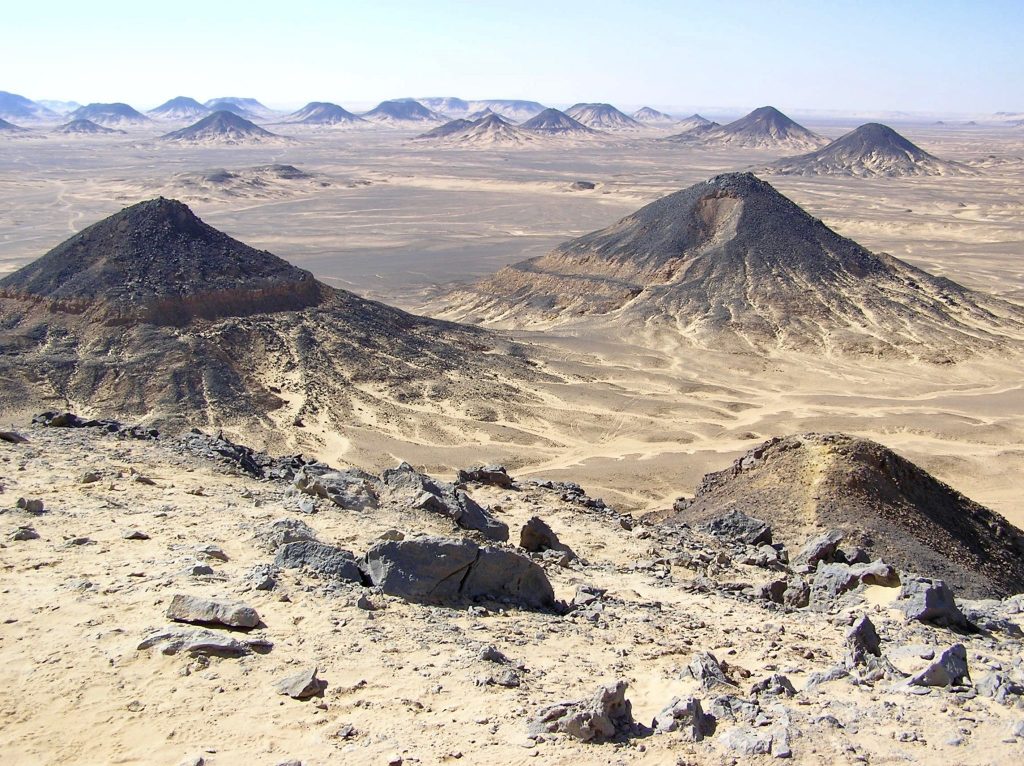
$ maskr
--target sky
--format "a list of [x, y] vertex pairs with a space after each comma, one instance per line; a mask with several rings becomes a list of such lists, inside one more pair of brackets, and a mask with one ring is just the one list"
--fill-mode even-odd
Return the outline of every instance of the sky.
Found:
[[983, 114], [998, 111], [1024, 111], [1024, 0], [863, 0], [726, 0], [631, 0], [505, 0], [377, 0], [369, 3], [346, 0], [176, 0], [172, 2], [52, 0], [6, 4], [1, 19], [0, 88], [36, 99], [127, 102], [145, 109], [182, 94], [204, 100], [219, 96], [252, 96], [273, 107], [296, 107], [315, 99], [355, 108], [397, 97], [525, 98], [556, 106], [582, 101], [601, 101], [623, 106], [751, 108], [767, 104], [791, 111], [883, 112], [900, 111], [936, 114]]

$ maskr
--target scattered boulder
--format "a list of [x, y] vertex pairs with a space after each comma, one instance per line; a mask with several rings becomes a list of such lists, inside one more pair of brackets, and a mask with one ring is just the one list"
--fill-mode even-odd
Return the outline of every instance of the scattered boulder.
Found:
[[782, 696], [791, 697], [795, 695], [796, 691], [793, 685], [787, 677], [778, 673], [773, 673], [768, 677], [754, 684], [751, 689], [751, 695], [757, 697], [761, 695], [774, 696]]
[[922, 671], [910, 679], [909, 684], [916, 686], [945, 686], [959, 685], [970, 680], [970, 676], [967, 663], [967, 655], [965, 647], [961, 644], [956, 644], [942, 652], [938, 658]]
[[372, 583], [385, 593], [409, 600], [450, 605], [460, 601], [484, 598], [507, 600], [527, 608], [549, 608], [554, 606], [553, 590], [542, 568], [526, 557], [505, 549], [493, 547], [481, 547], [469, 540], [425, 537], [411, 540], [377, 542], [366, 554], [365, 569]]
[[494, 517], [454, 484], [436, 481], [427, 475], [417, 472], [410, 464], [403, 462], [397, 468], [385, 470], [381, 478], [383, 484], [394, 494], [404, 498], [417, 508], [446, 516], [461, 528], [480, 532], [487, 539], [502, 542], [507, 541], [509, 537], [508, 526]]
[[743, 543], [747, 545], [758, 546], [766, 544], [771, 544], [773, 535], [771, 527], [764, 521], [749, 516], [739, 511], [734, 511], [713, 519], [701, 527], [711, 535], [731, 541]]
[[176, 594], [166, 612], [166, 616], [174, 621], [198, 624], [218, 624], [238, 628], [254, 628], [260, 624], [260, 618], [255, 609], [242, 603], [218, 601], [182, 594]]
[[355, 468], [336, 470], [323, 463], [312, 463], [303, 466], [297, 471], [292, 484], [300, 491], [313, 496], [327, 499], [343, 509], [364, 510], [378, 507], [377, 478]]
[[529, 725], [529, 733], [534, 736], [550, 733], [562, 733], [585, 742], [599, 742], [630, 734], [634, 724], [631, 704], [625, 696], [627, 681], [621, 680], [601, 687], [587, 700], [562, 702], [541, 709]]
[[946, 627], [969, 628], [969, 623], [957, 606], [952, 591], [946, 583], [941, 580], [922, 577], [909, 577], [904, 580], [896, 605], [904, 614], [908, 621], [918, 621]]
[[316, 532], [302, 520], [293, 518], [282, 518], [265, 525], [258, 530], [255, 537], [262, 549], [268, 552], [275, 552], [283, 545], [294, 542], [317, 541]]
[[15, 541], [25, 541], [39, 539], [40, 536], [36, 530], [31, 526], [26, 525], [24, 526], [19, 526], [10, 536], [10, 540]]
[[561, 543], [557, 535], [546, 522], [537, 516], [532, 516], [521, 529], [519, 547], [533, 553], [540, 553], [546, 551], [555, 551], [568, 554], [570, 559], [574, 559], [575, 555], [568, 546]]
[[16, 505], [17, 508], [32, 514], [41, 514], [45, 512], [44, 502], [40, 499], [29, 499], [22, 497], [17, 500]]
[[719, 735], [717, 739], [722, 747], [748, 757], [753, 756], [770, 754], [772, 750], [773, 736], [770, 732], [758, 731], [740, 727], [733, 727]]
[[839, 544], [843, 541], [845, 534], [840, 530], [832, 529], [808, 541], [797, 555], [793, 561], [794, 565], [802, 565], [814, 568], [820, 562], [832, 563], [835, 559]]
[[506, 468], [500, 465], [487, 465], [464, 469], [460, 469], [457, 474], [457, 483], [464, 483], [472, 482], [507, 489], [514, 487], [514, 481], [508, 474]]
[[273, 590], [277, 585], [278, 568], [272, 565], [260, 563], [253, 566], [246, 574], [243, 579], [243, 587], [250, 590], [265, 591]]
[[875, 627], [869, 616], [863, 615], [856, 620], [846, 636], [845, 642], [846, 646], [845, 666], [850, 669], [866, 664], [868, 656], [881, 657], [881, 642]]
[[871, 563], [850, 565], [841, 563], [825, 564], [819, 562], [811, 587], [811, 599], [815, 604], [826, 605], [841, 595], [862, 585], [879, 585], [894, 587], [900, 583], [899, 577], [894, 568], [880, 560]]
[[711, 716], [716, 720], [724, 720], [748, 723], [753, 723], [760, 713], [760, 705], [758, 701], [744, 699], [732, 694], [724, 694], [713, 698], [710, 709]]
[[306, 699], [316, 696], [322, 696], [328, 682], [317, 677], [318, 668], [314, 666], [302, 670], [275, 683], [275, 688], [278, 694], [286, 695], [294, 699]]
[[28, 439], [20, 434], [13, 431], [0, 431], [0, 441], [12, 444], [19, 444], [28, 443]]
[[693, 697], [680, 698], [676, 697], [660, 712], [653, 719], [652, 728], [659, 733], [677, 732], [684, 741], [693, 742], [699, 742], [712, 733], [712, 725], [703, 711], [700, 701]]
[[122, 538], [126, 540], [141, 541], [151, 539], [149, 535], [141, 530], [134, 528], [123, 531]]
[[711, 652], [701, 651], [694, 656], [687, 668], [688, 673], [700, 684], [703, 689], [709, 690], [719, 686], [736, 687], [734, 683], [727, 677], [721, 665], [715, 656]]
[[776, 579], [760, 585], [755, 591], [755, 595], [759, 598], [781, 604], [794, 609], [808, 606], [811, 592], [810, 587], [801, 577], [793, 577]]
[[1013, 702], [1013, 698], [1018, 698], [1024, 695], [1024, 685], [1010, 678], [1004, 673], [996, 671], [991, 671], [983, 674], [974, 684], [975, 691], [981, 696], [993, 699], [1001, 704], [1009, 704]]
[[311, 540], [285, 543], [277, 551], [274, 562], [275, 566], [285, 569], [300, 569], [317, 574], [320, 578], [363, 583], [363, 574], [355, 557], [350, 551]]

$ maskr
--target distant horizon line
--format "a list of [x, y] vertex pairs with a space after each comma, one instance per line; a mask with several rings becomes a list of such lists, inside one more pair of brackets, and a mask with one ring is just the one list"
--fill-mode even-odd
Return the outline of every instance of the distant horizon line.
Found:
[[470, 98], [458, 96], [397, 96], [374, 101], [349, 101], [347, 105], [338, 100], [317, 98], [306, 101], [264, 101], [254, 96], [215, 96], [205, 99], [179, 94], [146, 106], [138, 107], [126, 100], [98, 101], [80, 101], [76, 99], [52, 98], [33, 98], [14, 91], [5, 91], [44, 106], [46, 102], [79, 105], [125, 103], [141, 112], [146, 113], [176, 98], [191, 98], [204, 105], [208, 101], [223, 99], [253, 99], [268, 109], [285, 114], [296, 111], [311, 103], [333, 103], [354, 112], [370, 110], [386, 101], [452, 99], [469, 102], [490, 101], [516, 101], [531, 102], [563, 111], [576, 103], [607, 103], [630, 115], [644, 106], [677, 116], [698, 113], [719, 116], [733, 115], [742, 116], [761, 106], [773, 106], [788, 115], [800, 115], [813, 118], [840, 120], [873, 117], [893, 119], [958, 119], [1012, 117], [1024, 117], [1024, 110], [1002, 110], [991, 112], [964, 112], [937, 110], [913, 110], [854, 108], [778, 107], [770, 103], [762, 103], [757, 106], [672, 104], [660, 104], [656, 102], [624, 103], [620, 106], [611, 101], [556, 101], [548, 102], [526, 97], [490, 97]]

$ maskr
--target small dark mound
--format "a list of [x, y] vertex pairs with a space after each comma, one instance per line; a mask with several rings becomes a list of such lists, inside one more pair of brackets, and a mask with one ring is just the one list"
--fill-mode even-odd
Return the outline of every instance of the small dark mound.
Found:
[[694, 498], [661, 518], [664, 523], [701, 523], [736, 511], [768, 521], [777, 538], [794, 548], [824, 529], [843, 529], [850, 544], [861, 546], [903, 571], [944, 579], [958, 592], [968, 597], [999, 597], [1024, 592], [1024, 533], [993, 511], [974, 502], [879, 443], [847, 435], [810, 433], [769, 440], [738, 458], [728, 469], [705, 476]]

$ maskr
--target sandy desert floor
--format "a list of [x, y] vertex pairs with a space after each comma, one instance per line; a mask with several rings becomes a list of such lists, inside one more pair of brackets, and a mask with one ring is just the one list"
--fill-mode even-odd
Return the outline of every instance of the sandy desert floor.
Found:
[[[473, 486], [470, 492], [516, 532], [529, 517], [539, 513], [583, 561], [544, 564], [558, 599], [571, 599], [580, 584], [608, 590], [595, 614], [423, 606], [295, 569], [280, 570], [273, 590], [254, 590], [250, 571], [274, 560], [259, 538], [276, 519], [303, 520], [327, 543], [362, 553], [384, 533], [451, 535], [450, 521], [407, 506], [351, 511], [318, 500], [318, 514], [299, 513], [300, 499], [285, 483], [260, 481], [174, 449], [168, 442], [122, 440], [93, 429], [21, 428], [29, 443], [0, 445], [5, 498], [24, 496], [45, 502], [40, 515], [12, 509], [0, 513], [4, 532], [29, 525], [38, 537], [0, 545], [0, 684], [0, 755], [7, 764], [389, 764], [490, 763], [726, 764], [779, 761], [768, 755], [741, 758], [725, 744], [734, 724], [721, 720], [714, 736], [696, 745], [675, 734], [648, 734], [612, 744], [588, 745], [563, 737], [527, 739], [527, 721], [542, 706], [588, 696], [600, 684], [626, 679], [635, 719], [645, 725], [676, 696], [738, 694], [774, 672], [785, 674], [797, 689], [795, 696], [761, 696], [760, 733], [789, 732], [792, 762], [804, 764], [932, 763], [950, 756], [963, 765], [1019, 762], [1021, 743], [1011, 733], [1021, 709], [968, 693], [918, 687], [912, 693], [899, 679], [852, 685], [845, 677], [815, 685], [811, 678], [843, 662], [843, 639], [853, 618], [866, 613], [878, 627], [886, 656], [906, 674], [927, 668], [927, 658], [957, 642], [966, 643], [972, 679], [1020, 665], [1020, 642], [1004, 633], [968, 636], [913, 623], [891, 608], [899, 588], [874, 586], [829, 609], [793, 612], [735, 595], [736, 583], [759, 583], [773, 572], [737, 563], [710, 543], [666, 538], [648, 527], [622, 528], [613, 518], [560, 499], [558, 492]], [[194, 657], [138, 647], [143, 638], [165, 627], [168, 602], [175, 594], [243, 601], [257, 610], [263, 623], [250, 633], [217, 631], [222, 638], [270, 641], [273, 648], [239, 658]], [[709, 651], [728, 663], [735, 686], [703, 690], [685, 669], [697, 651]], [[276, 693], [275, 682], [312, 665], [328, 684], [322, 696], [299, 702]], [[509, 663], [497, 664], [480, 657], [487, 645], [502, 651]], [[512, 670], [516, 683], [493, 682]]]
[[[495, 271], [502, 265], [543, 253], [557, 243], [607, 224], [660, 196], [720, 172], [758, 167], [775, 158], [769, 153], [707, 150], [634, 137], [518, 150], [440, 150], [409, 143], [412, 134], [398, 131], [298, 132], [296, 144], [259, 147], [167, 147], [151, 140], [156, 131], [103, 138], [7, 139], [0, 146], [0, 274], [36, 257], [80, 228], [140, 199], [162, 194], [181, 198], [209, 223], [254, 246], [266, 248], [338, 286], [429, 315], [446, 286]], [[1019, 524], [1024, 524], [1017, 486], [1024, 463], [1024, 382], [1019, 359], [981, 359], [952, 366], [782, 355], [759, 359], [660, 346], [630, 348], [597, 331], [572, 337], [517, 332], [567, 382], [534, 391], [540, 402], [532, 419], [481, 423], [457, 417], [424, 416], [421, 430], [386, 435], [365, 427], [320, 436], [319, 451], [329, 460], [378, 470], [402, 458], [441, 473], [470, 462], [505, 462], [519, 474], [576, 480], [625, 510], [654, 509], [691, 490], [704, 472], [721, 468], [742, 450], [769, 436], [807, 430], [843, 430], [877, 439]], [[889, 179], [799, 178], [772, 176], [770, 182], [843, 235], [974, 288], [1024, 302], [1024, 132], [968, 126], [895, 126], [913, 140], [940, 157], [970, 163], [982, 171], [977, 177]], [[238, 169], [285, 162], [315, 175], [313, 180], [242, 192], [182, 185], [181, 175], [217, 168]], [[834, 138], [848, 126], [808, 126]], [[570, 191], [576, 179], [596, 182], [594, 191]]]

